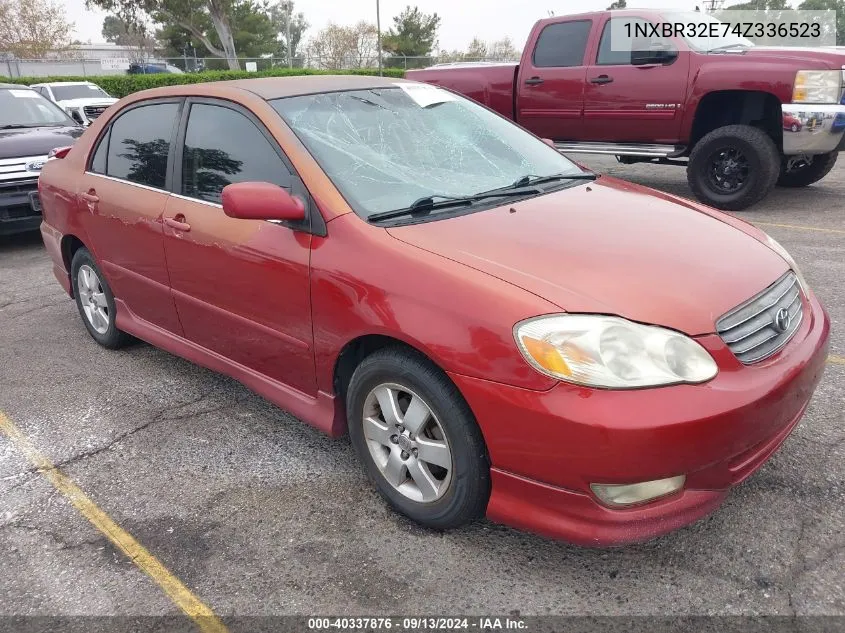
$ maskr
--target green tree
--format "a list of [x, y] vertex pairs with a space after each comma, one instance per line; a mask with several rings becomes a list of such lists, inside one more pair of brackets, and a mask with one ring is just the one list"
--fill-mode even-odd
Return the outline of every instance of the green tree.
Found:
[[396, 56], [428, 56], [437, 44], [437, 33], [440, 23], [440, 17], [435, 13], [429, 15], [421, 12], [418, 7], [407, 6], [401, 14], [393, 18], [394, 25], [382, 39], [382, 48]]
[[20, 58], [41, 58], [49, 51], [65, 48], [68, 44], [73, 24], [66, 20], [66, 9], [54, 0], [0, 0], [0, 51], [11, 53]]
[[788, 10], [790, 7], [787, 0], [750, 0], [750, 1], [725, 7], [726, 10]]
[[[211, 54], [226, 59], [230, 69], [236, 70], [240, 69], [233, 33], [233, 16], [235, 8], [241, 4], [240, 0], [85, 0], [88, 7], [97, 7], [114, 14], [128, 24], [142, 25], [147, 17], [159, 24], [168, 25], [177, 25], [191, 33]], [[209, 20], [216, 36], [216, 42], [210, 38], [202, 26]]]
[[837, 45], [845, 45], [845, 0], [805, 0], [797, 7], [801, 10], [832, 10], [836, 11], [836, 41]]
[[[275, 29], [266, 6], [250, 0], [245, 0], [233, 6], [230, 24], [234, 47], [240, 57], [259, 57], [266, 54], [278, 54], [280, 45]], [[181, 57], [187, 45], [195, 50], [205, 46], [209, 51], [214, 52], [205, 45], [207, 41], [214, 48], [223, 48], [209, 15], [196, 16], [191, 30], [180, 24], [167, 24], [157, 32], [157, 37], [164, 45], [166, 57]]]
[[625, 9], [627, 5], [626, 4], [626, 0], [615, 0], [612, 4], [607, 7], [607, 10]]
[[476, 36], [470, 43], [464, 56], [468, 60], [484, 60], [488, 55], [488, 49], [486, 43]]

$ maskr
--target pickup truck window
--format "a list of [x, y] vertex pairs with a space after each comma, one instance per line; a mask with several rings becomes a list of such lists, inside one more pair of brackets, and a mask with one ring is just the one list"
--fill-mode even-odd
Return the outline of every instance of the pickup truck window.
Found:
[[570, 67], [583, 65], [586, 48], [593, 21], [587, 20], [578, 20], [551, 24], [546, 26], [539, 35], [533, 55], [533, 62], [535, 67]]
[[[643, 24], [651, 24], [646, 19], [626, 17], [624, 18], [613, 18], [607, 21], [604, 26], [597, 56], [597, 65], [631, 65], [631, 50], [638, 50], [646, 51], [655, 46], [662, 46], [666, 48], [674, 48], [669, 40], [661, 37], [653, 38], [627, 38], [620, 42], [620, 34], [625, 33], [626, 29], [618, 27], [618, 23]], [[633, 26], [630, 32], [636, 32]], [[615, 31], [612, 23], [616, 24]], [[614, 37], [610, 36], [613, 31]]]

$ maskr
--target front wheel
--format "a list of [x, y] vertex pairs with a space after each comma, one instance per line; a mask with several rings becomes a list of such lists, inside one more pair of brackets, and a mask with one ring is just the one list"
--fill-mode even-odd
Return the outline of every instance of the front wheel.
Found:
[[688, 183], [698, 199], [709, 205], [720, 209], [736, 211], [746, 209], [766, 196], [774, 186], [780, 170], [780, 157], [774, 142], [763, 130], [746, 125], [730, 125], [713, 130], [696, 143], [691, 153], [687, 170]]
[[399, 348], [386, 348], [373, 353], [362, 361], [353, 374], [347, 393], [347, 417], [352, 443], [369, 476], [383, 496], [393, 508], [420, 524], [435, 529], [455, 528], [483, 516], [489, 498], [490, 484], [489, 464], [485, 444], [471, 411], [458, 390], [445, 374], [421, 355]]
[[822, 179], [832, 170], [838, 159], [838, 152], [832, 152], [827, 154], [808, 156], [796, 156], [784, 157], [779, 177], [777, 181], [778, 186], [791, 188], [808, 186]]

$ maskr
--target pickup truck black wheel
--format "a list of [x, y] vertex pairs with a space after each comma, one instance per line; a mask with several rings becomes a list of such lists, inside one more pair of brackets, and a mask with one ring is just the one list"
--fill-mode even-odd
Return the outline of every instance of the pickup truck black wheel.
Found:
[[490, 491], [489, 459], [480, 430], [469, 407], [456, 387], [442, 371], [419, 354], [398, 347], [381, 349], [366, 357], [354, 371], [346, 396], [348, 426], [352, 443], [370, 478], [390, 505], [398, 511], [424, 526], [437, 529], [454, 528], [481, 517], [485, 513]]
[[780, 156], [774, 142], [764, 131], [747, 125], [730, 125], [713, 130], [696, 143], [691, 152], [687, 172], [688, 183], [696, 197], [703, 202], [719, 209], [736, 211], [746, 209], [766, 196], [774, 186], [780, 172]]
[[113, 294], [90, 252], [84, 247], [78, 249], [74, 254], [71, 265], [71, 276], [76, 304], [84, 325], [94, 340], [104, 347], [117, 350], [133, 340], [130, 336], [117, 328], [115, 324], [116, 309]]
[[832, 153], [810, 156], [798, 156], [784, 157], [782, 163], [780, 174], [777, 182], [777, 186], [788, 187], [804, 187], [819, 181], [829, 173], [836, 163], [838, 156], [838, 152], [830, 152]]

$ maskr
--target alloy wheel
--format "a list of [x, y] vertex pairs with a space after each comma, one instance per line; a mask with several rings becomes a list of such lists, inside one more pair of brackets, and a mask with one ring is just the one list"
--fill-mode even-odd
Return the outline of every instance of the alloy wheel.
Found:
[[363, 434], [371, 456], [386, 481], [395, 489], [409, 499], [423, 503], [430, 503], [442, 497], [449, 488], [453, 468], [451, 448], [442, 426], [427, 403], [407, 387], [393, 383], [384, 383], [372, 389], [365, 400], [363, 416]]
[[87, 319], [94, 330], [100, 334], [105, 334], [108, 330], [110, 322], [109, 308], [100, 279], [94, 269], [87, 264], [83, 264], [78, 270], [77, 279], [77, 290], [81, 305]]

